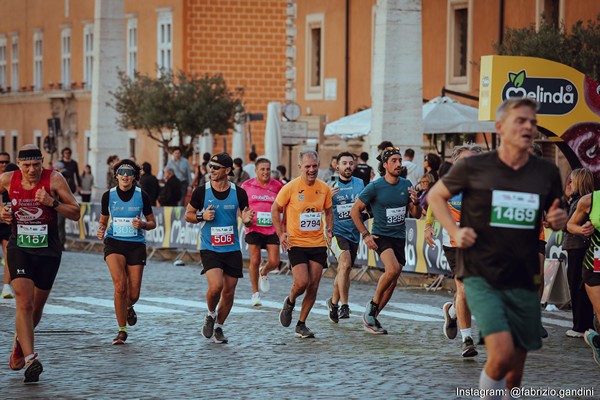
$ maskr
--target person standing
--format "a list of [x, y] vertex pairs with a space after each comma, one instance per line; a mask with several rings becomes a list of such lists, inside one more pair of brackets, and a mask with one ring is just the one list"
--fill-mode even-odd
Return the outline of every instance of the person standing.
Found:
[[[3, 258], [2, 262], [4, 266], [3, 287], [0, 297], [3, 299], [10, 299], [14, 298], [14, 292], [10, 282], [10, 275], [8, 265], [6, 261], [7, 250], [7, 246], [11, 233], [11, 225], [5, 221], [0, 220], [0, 241], [3, 253]], [[0, 173], [7, 172], [6, 168], [10, 163], [10, 155], [6, 152], [0, 152]], [[4, 206], [10, 206], [10, 200], [8, 192], [4, 192], [2, 195], [2, 201]]]
[[[304, 324], [314, 304], [323, 270], [327, 265], [327, 247], [330, 243], [333, 233], [333, 218], [331, 191], [328, 185], [317, 178], [319, 163], [318, 154], [314, 151], [305, 151], [299, 153], [298, 166], [301, 175], [284, 186], [279, 193], [272, 207], [272, 221], [280, 241], [282, 251], [287, 251], [294, 281], [289, 296], [285, 298], [279, 317], [280, 322], [283, 327], [289, 327], [292, 320], [292, 314], [297, 298], [304, 294], [301, 311], [295, 330], [295, 336], [302, 338], [314, 338], [314, 333]], [[327, 227], [327, 240], [325, 239], [322, 218], [324, 211]], [[281, 215], [285, 211], [286, 223], [285, 228], [281, 222]]]
[[92, 190], [94, 183], [94, 178], [92, 174], [90, 165], [86, 165], [82, 174], [80, 178], [80, 182], [79, 193], [82, 198], [82, 202], [87, 203], [91, 201]]
[[206, 295], [208, 310], [202, 330], [203, 336], [207, 338], [212, 338], [215, 343], [220, 344], [227, 343], [228, 339], [224, 335], [223, 326], [233, 306], [235, 291], [238, 279], [243, 277], [243, 263], [237, 226], [237, 219], [239, 214], [244, 225], [248, 228], [253, 225], [254, 211], [248, 207], [248, 197], [245, 190], [230, 182], [227, 177], [232, 175], [233, 161], [227, 153], [221, 153], [213, 156], [208, 166], [211, 173], [211, 181], [195, 189], [186, 210], [185, 217], [186, 222], [194, 224], [200, 222], [200, 253], [203, 269], [202, 274], [206, 274], [208, 286]]
[[[192, 180], [191, 174], [192, 174], [191, 168], [189, 163], [187, 159], [182, 157], [182, 153], [179, 148], [175, 148], [172, 153], [172, 159], [166, 164], [165, 170], [169, 168], [172, 169], [176, 177], [179, 181], [180, 187], [180, 198], [178, 198], [178, 205], [185, 206], [185, 202], [187, 195], [188, 191], [188, 187]], [[166, 181], [166, 175], [165, 178]]]
[[[496, 131], [502, 140], [498, 150], [458, 160], [450, 170], [429, 192], [428, 201], [437, 219], [455, 241], [457, 248], [457, 272], [463, 282], [468, 304], [485, 340], [488, 357], [480, 376], [479, 389], [508, 389], [520, 386], [522, 378], [527, 352], [541, 348], [541, 317], [538, 289], [541, 282], [538, 252], [538, 237], [541, 221], [541, 213], [547, 210], [546, 221], [553, 230], [564, 229], [568, 213], [559, 208], [562, 186], [558, 168], [550, 162], [530, 155], [529, 149], [537, 133], [536, 102], [526, 97], [506, 99], [496, 111]], [[460, 226], [456, 225], [446, 204], [455, 195], [463, 192]]]
[[116, 183], [114, 173], [114, 165], [119, 162], [119, 158], [118, 155], [112, 155], [107, 158], [107, 162], [106, 162], [108, 166], [106, 176], [106, 188], [109, 189], [116, 186]]
[[374, 176], [373, 168], [367, 164], [369, 158], [369, 154], [366, 152], [362, 152], [359, 157], [359, 163], [355, 167], [353, 174], [353, 176], [362, 179], [365, 187], [370, 183]]
[[286, 184], [290, 181], [289, 180], [286, 175], [287, 171], [286, 167], [282, 165], [280, 165], [276, 167], [277, 171], [279, 171], [280, 175], [280, 182], [285, 185]]
[[175, 172], [172, 168], [166, 167], [164, 170], [164, 174], [165, 184], [158, 196], [158, 201], [160, 206], [176, 206], [180, 204], [180, 200], [182, 196], [181, 190], [183, 186], [175, 174]]
[[141, 168], [141, 174], [139, 182], [141, 189], [148, 195], [150, 202], [151, 206], [156, 206], [157, 202], [158, 195], [160, 191], [160, 186], [157, 178], [152, 173], [152, 167], [150, 163], [144, 162]]
[[238, 186], [240, 186], [245, 182], [250, 179], [251, 179], [248, 173], [246, 172], [242, 166], [243, 162], [241, 158], [236, 158], [233, 160], [234, 166], [234, 175], [229, 180]]
[[403, 161], [402, 162], [402, 166], [406, 168], [407, 172], [406, 178], [415, 186], [418, 184], [420, 176], [421, 176], [419, 166], [414, 162], [414, 158], [415, 154], [414, 150], [410, 148], [407, 148], [404, 153]]
[[[340, 180], [330, 183], [334, 216], [334, 223], [332, 243], [330, 247], [338, 262], [338, 270], [333, 285], [333, 295], [325, 301], [328, 308], [330, 321], [338, 323], [339, 319], [346, 319], [350, 317], [349, 301], [350, 273], [357, 255], [360, 237], [350, 216], [350, 211], [359, 195], [365, 187], [362, 178], [353, 176], [355, 165], [355, 156], [349, 152], [343, 152], [337, 155], [337, 168]], [[341, 307], [337, 306], [340, 299], [342, 303]]]
[[[268, 292], [270, 288], [268, 273], [278, 267], [280, 262], [279, 240], [272, 222], [271, 209], [277, 195], [283, 186], [278, 180], [271, 178], [271, 162], [265, 158], [258, 158], [255, 163], [255, 171], [256, 177], [246, 181], [241, 185], [248, 195], [249, 207], [256, 212], [252, 227], [246, 228], [245, 240], [248, 245], [250, 259], [249, 264], [249, 269], [252, 292], [251, 305], [256, 306], [260, 305], [261, 296], [260, 291], [264, 293]], [[261, 249], [266, 249], [268, 258], [266, 266], [259, 269], [261, 261]]]
[[68, 174], [63, 174], [66, 179], [70, 189], [71, 189], [72, 193], [78, 193], [78, 189], [81, 184], [81, 180], [78, 167], [78, 163], [73, 159], [71, 158], [72, 154], [72, 150], [68, 147], [64, 147], [61, 152], [61, 161], [65, 168], [68, 172]]
[[73, 195], [64, 177], [58, 172], [44, 169], [42, 153], [36, 145], [28, 144], [20, 149], [17, 157], [20, 169], [0, 175], [0, 191], [9, 193], [12, 207], [5, 205], [2, 209], [1, 216], [3, 220], [11, 224], [12, 232], [7, 248], [7, 260], [15, 292], [16, 308], [16, 332], [9, 364], [11, 369], [20, 370], [24, 368], [24, 382], [38, 382], [43, 367], [34, 348], [34, 328], [40, 323], [44, 306], [50, 293], [60, 265], [62, 248], [58, 235], [57, 214], [61, 214], [70, 219], [76, 221], [80, 219], [80, 207]]
[[250, 162], [243, 167], [243, 170], [248, 174], [249, 178], [254, 178], [256, 177], [255, 168], [255, 163], [258, 157], [256, 153], [254, 152], [250, 152], [249, 154], [249, 158]]
[[[415, 218], [420, 218], [422, 212], [417, 195], [410, 181], [400, 176], [402, 168], [402, 159], [399, 147], [385, 147], [379, 157], [380, 161], [379, 168], [382, 179], [378, 179], [369, 184], [359, 196], [350, 212], [351, 218], [364, 240], [368, 248], [377, 251], [384, 265], [385, 271], [380, 277], [374, 296], [367, 304], [363, 317], [363, 323], [366, 331], [375, 334], [387, 334], [387, 330], [383, 328], [377, 318], [392, 296], [402, 269], [406, 262], [405, 257], [406, 228], [405, 223], [408, 213]], [[362, 213], [368, 205], [372, 208], [374, 216], [372, 232], [368, 231], [363, 222]]]
[[[101, 213], [97, 235], [98, 239], [105, 241], [104, 258], [107, 264], [114, 286], [114, 305], [118, 328], [117, 336], [112, 341], [113, 346], [124, 344], [128, 337], [127, 325], [134, 326], [137, 321], [137, 316], [133, 307], [140, 295], [143, 272], [146, 261], [146, 244], [144, 231], [154, 229], [156, 225], [149, 196], [135, 185], [140, 177], [140, 167], [129, 159], [125, 159], [114, 165], [114, 172], [118, 185], [103, 194], [101, 202]], [[107, 228], [109, 216], [112, 224]], [[145, 220], [140, 219], [141, 215], [145, 216]]]

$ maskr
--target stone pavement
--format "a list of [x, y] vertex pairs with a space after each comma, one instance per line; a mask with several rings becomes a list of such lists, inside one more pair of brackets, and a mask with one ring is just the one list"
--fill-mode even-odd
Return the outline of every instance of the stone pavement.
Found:
[[[429, 293], [421, 289], [399, 288], [379, 319], [390, 334], [383, 336], [370, 335], [363, 330], [361, 317], [364, 305], [373, 294], [374, 284], [353, 283], [350, 290], [352, 318], [335, 325], [329, 322], [324, 301], [332, 293], [332, 279], [322, 279], [317, 302], [307, 322], [318, 338], [303, 340], [295, 338], [293, 327], [283, 328], [278, 323], [279, 308], [291, 285], [291, 276], [270, 275], [271, 291], [264, 296], [263, 307], [250, 307], [250, 287], [248, 279], [239, 280], [234, 309], [223, 328], [230, 344], [218, 345], [202, 337], [200, 332], [205, 310], [206, 281], [197, 265], [175, 266], [170, 262], [151, 261], [145, 271], [141, 298], [137, 306], [138, 324], [129, 330], [129, 338], [125, 346], [110, 346], [117, 329], [112, 306], [112, 281], [100, 254], [66, 252], [42, 322], [36, 332], [36, 347], [45, 368], [38, 385], [23, 385], [21, 372], [10, 371], [7, 364], [14, 332], [14, 300], [0, 300], [0, 350], [3, 366], [0, 370], [0, 399], [92, 399], [125, 398], [161, 399], [219, 398], [305, 398], [440, 399], [457, 398], [457, 388], [477, 388], [480, 371], [485, 361], [485, 347], [479, 347], [480, 355], [472, 359], [461, 359], [459, 340], [449, 341], [442, 334], [443, 317], [440, 307], [453, 296], [447, 292]], [[596, 386], [593, 396], [600, 397], [600, 368], [593, 362], [590, 348], [580, 339], [568, 339], [563, 333], [570, 328], [569, 312], [544, 312], [545, 323], [550, 335], [541, 351], [529, 353], [523, 386], [560, 389]], [[298, 301], [293, 326], [298, 315]]]

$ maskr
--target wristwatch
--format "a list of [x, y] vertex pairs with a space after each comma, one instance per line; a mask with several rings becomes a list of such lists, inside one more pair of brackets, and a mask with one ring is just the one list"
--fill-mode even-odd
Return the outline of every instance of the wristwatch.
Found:
[[198, 210], [196, 213], [196, 217], [198, 222], [200, 222], [204, 221], [203, 216], [203, 212], [202, 210]]
[[60, 204], [58, 200], [54, 199], [54, 201], [52, 205], [53, 210], [54, 209], [57, 208]]

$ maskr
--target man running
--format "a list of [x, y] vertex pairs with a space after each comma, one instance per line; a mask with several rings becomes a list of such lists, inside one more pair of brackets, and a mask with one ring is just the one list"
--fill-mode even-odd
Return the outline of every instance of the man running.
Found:
[[[387, 334], [387, 330], [382, 327], [377, 318], [392, 296], [402, 269], [405, 264], [405, 251], [406, 231], [405, 220], [408, 216], [407, 211], [415, 218], [420, 218], [422, 212], [418, 197], [416, 192], [407, 179], [401, 177], [402, 159], [399, 147], [390, 147], [383, 148], [379, 158], [379, 171], [383, 178], [373, 181], [362, 191], [351, 210], [351, 218], [366, 243], [368, 248], [377, 251], [384, 265], [385, 271], [380, 278], [373, 298], [367, 304], [363, 317], [363, 321], [366, 331], [375, 334]], [[363, 222], [362, 213], [369, 204], [371, 207], [374, 218], [372, 233], [368, 231]]]
[[[241, 186], [246, 192], [248, 196], [249, 207], [255, 211], [255, 219], [252, 226], [246, 229], [245, 241], [248, 245], [250, 258], [249, 263], [249, 271], [253, 294], [251, 300], [253, 306], [261, 306], [261, 296], [259, 290], [265, 293], [269, 291], [270, 285], [267, 273], [278, 267], [280, 261], [279, 240], [272, 222], [271, 213], [272, 205], [283, 184], [277, 180], [271, 178], [271, 162], [265, 158], [258, 158], [255, 162], [255, 171], [256, 177], [244, 182]], [[265, 267], [259, 270], [261, 259], [261, 249], [267, 249], [268, 261]]]
[[42, 165], [43, 159], [41, 151], [34, 145], [30, 144], [22, 147], [17, 156], [20, 169], [0, 175], [0, 192], [8, 191], [12, 207], [4, 206], [1, 213], [2, 219], [12, 225], [12, 233], [7, 248], [7, 259], [16, 299], [16, 333], [9, 365], [12, 370], [24, 369], [24, 383], [37, 382], [43, 369], [34, 348], [34, 329], [41, 320], [43, 309], [51, 290], [60, 265], [62, 246], [58, 236], [57, 213], [76, 221], [80, 219], [80, 208], [63, 176], [58, 172], [44, 169]]
[[[10, 283], [10, 275], [7, 262], [6, 263], [7, 246], [9, 238], [11, 234], [11, 225], [0, 219], [0, 241], [2, 248], [4, 259], [3, 257], [2, 263], [4, 266], [4, 270], [3, 281], [4, 283], [1, 294], [1, 299], [14, 299], [14, 292]], [[0, 173], [6, 172], [6, 168], [10, 161], [10, 155], [6, 152], [0, 152]], [[10, 205], [10, 201], [8, 192], [4, 192], [2, 195], [2, 201], [3, 205]]]
[[[350, 212], [356, 199], [364, 188], [363, 180], [353, 175], [355, 167], [355, 156], [349, 152], [342, 152], [337, 157], [337, 170], [339, 174], [339, 180], [334, 181], [331, 185], [334, 216], [334, 225], [331, 249], [338, 261], [338, 270], [333, 284], [334, 288], [332, 297], [328, 298], [326, 302], [329, 312], [329, 318], [333, 323], [338, 323], [339, 319], [346, 319], [350, 317], [349, 300], [350, 272], [355, 261], [357, 254], [360, 237], [350, 216]], [[341, 300], [342, 304], [340, 309], [337, 303]]]
[[235, 290], [238, 279], [242, 277], [243, 263], [237, 226], [237, 216], [241, 216], [242, 221], [246, 227], [251, 227], [255, 212], [248, 208], [248, 198], [246, 192], [228, 180], [228, 176], [232, 175], [233, 161], [227, 153], [221, 153], [213, 156], [208, 165], [211, 177], [211, 181], [195, 189], [186, 210], [185, 220], [190, 223], [201, 223], [201, 233], [200, 254], [203, 267], [202, 273], [206, 275], [208, 286], [206, 295], [208, 310], [202, 331], [205, 338], [212, 338], [214, 342], [219, 344], [229, 342], [223, 332], [223, 325], [233, 305]]
[[[542, 211], [547, 210], [546, 220], [552, 229], [559, 230], [565, 228], [567, 216], [565, 211], [558, 208], [562, 194], [562, 186], [558, 168], [550, 162], [530, 155], [528, 151], [537, 132], [536, 102], [529, 98], [513, 98], [505, 101], [497, 110], [495, 128], [501, 139], [501, 146], [495, 151], [462, 159], [429, 191], [428, 198], [436, 218], [454, 239], [458, 248], [457, 259], [457, 273], [463, 281], [469, 306], [485, 339], [488, 358], [480, 376], [479, 387], [483, 389], [502, 389], [520, 386], [527, 352], [541, 348], [541, 314], [537, 290], [540, 284], [538, 249], [538, 236]], [[457, 226], [447, 207], [447, 201], [460, 192], [463, 194], [460, 226]]]
[[[447, 261], [454, 276], [456, 287], [454, 302], [447, 302], [443, 306], [445, 320], [443, 332], [448, 339], [454, 339], [457, 335], [457, 320], [460, 327], [460, 331], [462, 339], [462, 357], [475, 357], [478, 353], [472, 338], [471, 319], [471, 313], [466, 300], [463, 282], [456, 276], [456, 244], [453, 238], [449, 236], [447, 230], [443, 229], [443, 250]], [[454, 148], [452, 155], [452, 163], [462, 158], [481, 153], [482, 149], [478, 146], [464, 145]], [[456, 224], [460, 224], [460, 219], [462, 204], [462, 192], [451, 198], [447, 204], [449, 210]], [[435, 247], [435, 243], [433, 239], [434, 230], [433, 225], [435, 221], [433, 210], [429, 207], [427, 214], [425, 233], [425, 241], [431, 248]]]
[[[317, 178], [319, 163], [318, 154], [314, 151], [300, 152], [298, 166], [301, 175], [284, 186], [278, 195], [272, 208], [272, 220], [280, 240], [282, 251], [287, 251], [294, 280], [289, 295], [284, 301], [279, 318], [282, 326], [286, 327], [290, 326], [296, 299], [305, 293], [299, 318], [295, 331], [296, 336], [302, 338], [313, 338], [314, 334], [305, 324], [306, 320], [315, 301], [323, 269], [327, 267], [327, 246], [330, 242], [332, 235], [333, 217], [331, 193], [329, 186]], [[323, 233], [322, 214], [324, 210], [327, 227], [327, 243]], [[287, 223], [284, 230], [280, 218], [284, 208]]]

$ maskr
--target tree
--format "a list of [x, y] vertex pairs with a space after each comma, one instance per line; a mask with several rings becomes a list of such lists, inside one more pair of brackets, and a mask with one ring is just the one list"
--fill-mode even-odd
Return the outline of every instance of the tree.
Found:
[[180, 138], [179, 147], [186, 156], [192, 154], [196, 137], [205, 134], [225, 134], [233, 128], [234, 116], [243, 111], [241, 99], [237, 98], [229, 91], [222, 75], [218, 74], [199, 77], [179, 71], [175, 74], [171, 71], [160, 70], [157, 78], [136, 72], [133, 78], [122, 71], [118, 71], [120, 87], [112, 94], [114, 101], [108, 104], [119, 113], [118, 125], [124, 129], [144, 130], [148, 137], [160, 144], [166, 154], [168, 150], [170, 141], [178, 134]]
[[536, 32], [534, 25], [520, 29], [507, 28], [504, 38], [503, 43], [494, 43], [493, 47], [497, 54], [502, 55], [539, 57], [558, 62], [573, 67], [598, 82], [600, 81], [600, 16], [595, 20], [588, 20], [586, 26], [582, 21], [578, 21], [571, 27], [571, 32], [567, 33], [564, 25], [556, 26], [544, 20], [540, 25], [540, 29]]

